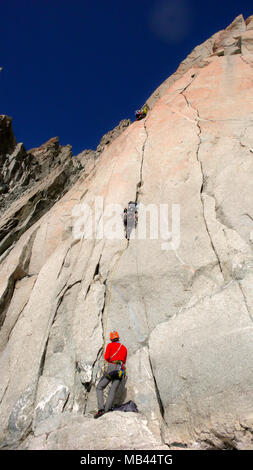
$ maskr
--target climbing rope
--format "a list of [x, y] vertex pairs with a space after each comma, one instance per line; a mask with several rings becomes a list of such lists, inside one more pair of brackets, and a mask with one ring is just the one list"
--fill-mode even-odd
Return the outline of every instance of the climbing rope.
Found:
[[127, 249], [128, 245], [128, 241], [126, 238], [126, 246], [120, 251], [118, 256], [113, 267], [112, 273], [111, 274], [110, 283], [108, 289], [108, 295], [106, 296], [106, 300], [104, 318], [105, 319], [104, 324], [104, 329], [103, 334], [104, 338], [103, 347], [103, 353], [105, 349], [105, 348], [107, 329], [110, 302], [111, 298], [111, 293], [112, 283], [116, 269], [117, 268], [122, 255], [125, 250]]

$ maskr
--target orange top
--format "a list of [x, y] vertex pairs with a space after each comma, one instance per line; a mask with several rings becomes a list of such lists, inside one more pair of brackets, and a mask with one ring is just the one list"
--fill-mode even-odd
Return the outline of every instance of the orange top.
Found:
[[104, 357], [107, 362], [122, 361], [124, 365], [126, 363], [127, 355], [127, 348], [122, 344], [118, 342], [112, 342], [107, 345], [107, 346]]

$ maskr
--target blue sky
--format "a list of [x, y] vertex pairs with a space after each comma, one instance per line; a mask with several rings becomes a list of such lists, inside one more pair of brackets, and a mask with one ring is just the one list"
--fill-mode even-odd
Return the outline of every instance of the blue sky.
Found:
[[13, 117], [13, 128], [18, 141], [23, 142], [27, 149], [39, 146], [51, 137], [59, 136], [61, 145], [71, 144], [75, 155], [87, 148], [96, 148], [101, 137], [124, 118], [134, 119], [134, 111], [141, 106], [158, 85], [176, 70], [181, 61], [197, 46], [219, 30], [228, 26], [238, 14], [242, 13], [245, 19], [253, 13], [252, 1], [200, 0], [73, 0], [1, 0], [0, 65], [3, 69], [0, 73], [1, 114], [6, 114]]

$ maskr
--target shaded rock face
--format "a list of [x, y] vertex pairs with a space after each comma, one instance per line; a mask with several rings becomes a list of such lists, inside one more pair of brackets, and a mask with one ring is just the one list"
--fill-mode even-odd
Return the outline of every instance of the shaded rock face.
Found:
[[1, 138], [0, 145], [0, 153], [2, 157], [1, 160], [1, 165], [3, 162], [3, 155], [12, 153], [16, 145], [16, 140], [12, 130], [11, 123], [11, 118], [8, 117], [4, 115], [0, 115], [0, 134]]
[[[11, 123], [12, 119], [6, 116], [0, 116], [0, 133], [1, 137], [0, 156], [0, 179], [1, 191], [0, 195], [1, 209], [1, 215], [9, 208], [12, 202], [36, 185], [36, 182], [40, 182], [50, 174], [50, 172], [70, 161], [72, 156], [71, 150], [71, 146], [60, 147], [58, 138], [51, 139], [39, 148], [27, 151], [22, 143], [17, 144], [12, 129]], [[71, 172], [71, 168], [69, 168], [69, 173]]]
[[37, 149], [27, 151], [22, 143], [16, 144], [13, 135], [11, 128], [11, 120], [5, 117], [0, 122], [2, 125], [2, 133], [7, 137], [3, 149], [6, 153], [0, 154], [0, 209], [1, 216], [0, 225], [0, 255], [6, 255], [7, 250], [11, 248], [25, 231], [53, 206], [53, 205], [69, 188], [79, 177], [82, 166], [79, 162], [75, 162], [72, 158], [71, 146], [60, 147], [58, 138], [52, 139]]
[[[181, 65], [177, 74], [168, 79], [150, 99], [150, 110], [144, 120], [124, 125], [104, 139], [96, 152], [85, 151], [75, 159], [83, 167], [77, 178], [64, 193], [55, 187], [55, 198], [50, 206], [31, 220], [28, 208], [31, 204], [26, 193], [14, 201], [3, 214], [1, 221], [9, 241], [2, 244], [0, 283], [1, 328], [0, 333], [0, 438], [2, 448], [37, 449], [165, 449], [171, 448], [214, 449], [253, 449], [252, 375], [253, 363], [253, 252], [252, 202], [253, 106], [252, 76], [253, 54], [251, 45], [252, 17], [245, 21], [240, 15], [225, 31], [218, 33], [192, 53]], [[132, 400], [137, 404], [140, 414], [116, 412], [106, 414], [96, 421], [91, 418], [97, 406], [95, 388], [101, 374], [103, 350], [111, 328], [116, 328], [128, 350], [128, 379], [121, 384], [115, 403]], [[105, 209], [116, 203], [121, 211], [130, 200], [139, 202], [139, 223], [127, 241], [123, 235], [117, 238], [106, 236], [110, 211], [102, 215], [97, 209], [102, 200]], [[140, 235], [142, 206], [161, 216], [161, 205], [167, 205], [168, 233], [149, 231], [146, 237]], [[59, 151], [58, 142], [54, 139], [44, 147], [25, 153], [38, 161], [37, 165], [52, 176], [48, 154], [53, 155], [64, 165], [67, 149]], [[40, 203], [45, 183], [43, 179], [33, 186], [29, 197]], [[172, 207], [180, 208], [180, 238], [173, 238], [176, 224]], [[88, 232], [90, 218], [96, 234]]]

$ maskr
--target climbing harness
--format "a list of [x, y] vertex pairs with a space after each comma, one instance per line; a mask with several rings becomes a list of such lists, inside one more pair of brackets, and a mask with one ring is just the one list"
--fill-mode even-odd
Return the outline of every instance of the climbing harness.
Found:
[[119, 369], [111, 371], [112, 372], [107, 372], [106, 377], [110, 380], [121, 380], [122, 378], [126, 378], [126, 368], [122, 361], [113, 361], [110, 363], [114, 364], [118, 364], [120, 367]]

